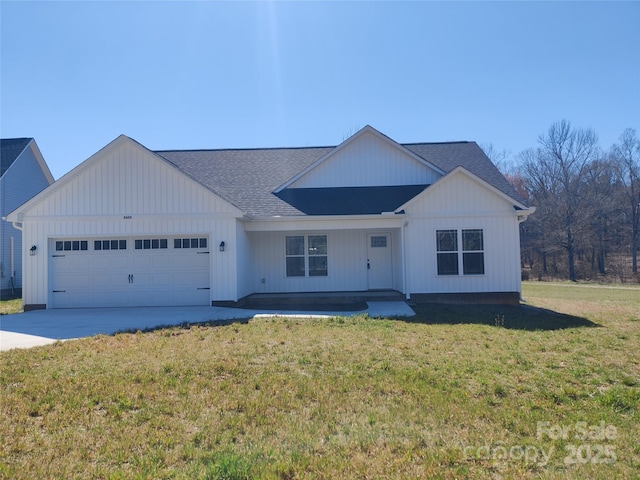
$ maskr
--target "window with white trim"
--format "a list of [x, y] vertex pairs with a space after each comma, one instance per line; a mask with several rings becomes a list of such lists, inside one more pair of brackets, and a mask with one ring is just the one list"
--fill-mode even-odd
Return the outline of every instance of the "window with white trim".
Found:
[[[442, 276], [451, 275], [480, 275], [484, 274], [484, 254], [483, 233], [483, 229], [464, 229], [460, 231], [453, 229], [436, 231], [437, 274]], [[462, 274], [460, 271], [459, 265], [462, 265]]]
[[295, 236], [285, 236], [285, 251], [286, 273], [286, 277], [324, 276], [328, 276], [328, 260], [327, 235], [295, 235]]

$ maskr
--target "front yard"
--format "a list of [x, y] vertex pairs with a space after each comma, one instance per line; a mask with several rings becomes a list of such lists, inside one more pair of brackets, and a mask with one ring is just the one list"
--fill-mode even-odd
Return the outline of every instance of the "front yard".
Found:
[[565, 284], [526, 283], [523, 290], [528, 307], [429, 306], [417, 308], [418, 316], [407, 321], [360, 317], [323, 320], [262, 319], [220, 327], [198, 326], [92, 338], [0, 353], [0, 478], [545, 478], [635, 478], [640, 467], [640, 288], [618, 288]]

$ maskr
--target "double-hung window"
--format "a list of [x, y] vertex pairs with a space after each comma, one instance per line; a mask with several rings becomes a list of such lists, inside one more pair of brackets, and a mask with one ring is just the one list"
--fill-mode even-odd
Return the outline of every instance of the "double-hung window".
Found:
[[297, 235], [295, 236], [286, 236], [285, 240], [286, 258], [286, 277], [328, 276], [328, 260], [327, 239], [327, 235]]
[[436, 230], [437, 270], [438, 275], [460, 275], [460, 265], [462, 265], [462, 275], [480, 275], [484, 274], [484, 254], [483, 233], [483, 229], [464, 229], [460, 231], [453, 229], [448, 230]]

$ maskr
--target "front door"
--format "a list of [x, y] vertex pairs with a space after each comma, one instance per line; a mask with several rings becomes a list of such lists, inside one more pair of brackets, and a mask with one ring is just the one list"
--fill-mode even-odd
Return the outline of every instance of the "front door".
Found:
[[367, 235], [367, 260], [368, 282], [368, 290], [392, 289], [393, 285], [392, 255], [391, 246], [391, 235], [388, 233], [372, 233]]

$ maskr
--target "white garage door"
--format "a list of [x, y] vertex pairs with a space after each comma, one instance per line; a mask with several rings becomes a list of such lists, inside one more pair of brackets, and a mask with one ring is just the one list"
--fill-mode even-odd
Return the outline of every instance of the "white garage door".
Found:
[[204, 236], [166, 237], [131, 237], [91, 239], [85, 238], [52, 240], [50, 247], [50, 300], [52, 308], [139, 306], [210, 305], [209, 251], [208, 238]]

